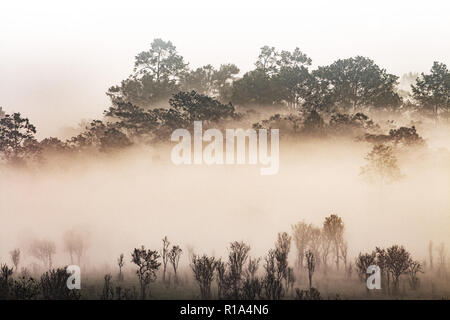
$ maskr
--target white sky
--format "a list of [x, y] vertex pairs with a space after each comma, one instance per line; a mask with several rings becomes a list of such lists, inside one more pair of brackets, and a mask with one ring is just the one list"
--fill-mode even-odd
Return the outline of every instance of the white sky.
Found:
[[285, 0], [259, 1], [230, 0], [224, 1], [139, 1], [135, 0], [121, 1], [58, 1], [44, 0], [38, 1], [0, 0], [0, 104], [7, 112], [20, 111], [38, 126], [39, 136], [55, 135], [61, 126], [77, 124], [81, 119], [99, 117], [108, 104], [105, 90], [130, 75], [135, 55], [148, 48], [153, 39], [159, 37], [173, 42], [180, 53], [194, 67], [210, 63], [217, 66], [221, 63], [235, 62], [243, 72], [251, 69], [261, 46], [268, 45], [290, 50], [297, 46], [312, 58], [314, 65], [328, 64], [337, 59], [358, 55], [368, 56], [390, 72], [399, 75], [411, 71], [428, 71], [435, 59], [450, 65], [450, 0], [399, 1], [358, 1], [332, 0], [289, 1]]

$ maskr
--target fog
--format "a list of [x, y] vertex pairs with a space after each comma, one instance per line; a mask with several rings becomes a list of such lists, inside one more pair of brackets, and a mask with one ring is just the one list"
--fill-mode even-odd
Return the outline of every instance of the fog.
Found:
[[[260, 176], [259, 165], [173, 165], [170, 161], [170, 145], [156, 149], [148, 146], [139, 146], [117, 154], [85, 155], [77, 159], [57, 158], [31, 169], [3, 169], [0, 174], [0, 211], [2, 226], [0, 237], [0, 261], [9, 261], [8, 252], [16, 247], [23, 247], [32, 238], [52, 239], [57, 245], [55, 259], [56, 266], [70, 263], [68, 252], [64, 252], [63, 234], [76, 225], [90, 232], [90, 246], [84, 259], [86, 267], [108, 265], [113, 266], [118, 255], [124, 253], [128, 261], [132, 249], [140, 245], [159, 250], [162, 238], [167, 235], [173, 244], [180, 244], [185, 253], [188, 245], [194, 247], [195, 252], [224, 256], [230, 241], [242, 240], [250, 244], [252, 256], [263, 256], [273, 246], [278, 232], [284, 231], [291, 232], [291, 225], [303, 220], [321, 226], [325, 217], [333, 213], [342, 217], [345, 224], [345, 236], [349, 244], [349, 256], [353, 259], [359, 252], [372, 250], [375, 246], [404, 245], [419, 259], [426, 259], [428, 241], [450, 243], [450, 203], [448, 190], [450, 185], [449, 127], [439, 127], [427, 131], [425, 127], [420, 133], [426, 138], [427, 148], [406, 152], [399, 159], [399, 167], [404, 177], [397, 182], [380, 186], [368, 184], [359, 173], [365, 156], [370, 149], [370, 144], [343, 138], [292, 141], [280, 140], [280, 168], [278, 174], [271, 176]], [[24, 266], [37, 261], [24, 252]], [[189, 258], [184, 253], [180, 264], [186, 266]], [[295, 255], [294, 245], [290, 254]]]

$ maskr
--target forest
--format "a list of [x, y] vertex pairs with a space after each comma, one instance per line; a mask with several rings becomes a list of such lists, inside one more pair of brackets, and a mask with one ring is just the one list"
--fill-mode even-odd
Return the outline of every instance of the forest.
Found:
[[[369, 58], [360, 56], [337, 60], [329, 65], [313, 67], [313, 60], [298, 48], [289, 52], [268, 46], [261, 47], [253, 69], [242, 74], [236, 65], [227, 62], [216, 68], [209, 64], [192, 70], [170, 41], [154, 39], [148, 50], [137, 54], [129, 77], [106, 91], [110, 101], [101, 119], [83, 120], [71, 136], [36, 139], [37, 127], [22, 113], [6, 114], [0, 107], [0, 211], [6, 230], [0, 238], [0, 299], [91, 299], [114, 300], [139, 299], [296, 299], [300, 300], [341, 299], [448, 299], [450, 292], [447, 249], [450, 231], [448, 190], [450, 186], [450, 72], [444, 63], [430, 61], [430, 71], [420, 74], [410, 73], [400, 77], [389, 73]], [[204, 128], [280, 129], [280, 175], [260, 178], [257, 171], [246, 166], [176, 167], [170, 163], [170, 135], [177, 128], [193, 129], [193, 121], [202, 121]], [[74, 264], [81, 266], [81, 290], [68, 290], [66, 266]], [[381, 290], [368, 290], [366, 268], [376, 264], [381, 270]]]

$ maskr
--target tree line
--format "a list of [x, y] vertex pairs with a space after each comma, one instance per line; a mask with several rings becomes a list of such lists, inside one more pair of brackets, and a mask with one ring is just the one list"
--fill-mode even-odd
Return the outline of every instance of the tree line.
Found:
[[[272, 249], [268, 251], [264, 257], [251, 257], [251, 246], [241, 241], [230, 242], [226, 259], [205, 254], [198, 254], [188, 248], [187, 253], [189, 261], [190, 277], [196, 285], [198, 292], [197, 299], [242, 299], [246, 300], [263, 299], [273, 300], [286, 299], [323, 299], [314, 277], [318, 273], [324, 278], [333, 281], [340, 279], [351, 281], [355, 274], [360, 278], [362, 287], [366, 287], [368, 266], [376, 265], [381, 269], [382, 293], [388, 296], [399, 297], [401, 278], [411, 291], [417, 291], [421, 285], [420, 276], [426, 270], [433, 271], [433, 245], [430, 241], [429, 262], [415, 260], [403, 246], [395, 245], [385, 248], [376, 247], [371, 253], [360, 252], [355, 259], [350, 258], [348, 243], [345, 236], [345, 224], [341, 217], [333, 213], [325, 218], [320, 227], [301, 221], [292, 226], [291, 233], [283, 232], [279, 233]], [[151, 286], [159, 278], [162, 285], [168, 290], [179, 290], [186, 286], [186, 280], [179, 277], [179, 264], [181, 256], [186, 254], [180, 245], [172, 244], [167, 237], [163, 237], [161, 249], [148, 249], [144, 246], [134, 248], [128, 258], [122, 252], [117, 259], [118, 274], [114, 278], [110, 272], [104, 275], [103, 287], [96, 299], [146, 299], [153, 296]], [[41, 244], [42, 240], [31, 247], [28, 253], [42, 262], [45, 272], [39, 277], [32, 276], [26, 268], [18, 269], [21, 257], [20, 249], [11, 250], [12, 269], [5, 264], [0, 267], [0, 299], [81, 299], [80, 292], [68, 290], [66, 285], [67, 275], [65, 268], [53, 268], [51, 258], [55, 249], [47, 250], [48, 244]], [[65, 249], [70, 255], [70, 260], [73, 264], [73, 251], [82, 252], [76, 262], [88, 248], [78, 229], [71, 229], [64, 235]], [[446, 278], [446, 264], [445, 247], [442, 243], [438, 248], [437, 276], [441, 279]], [[127, 264], [132, 264], [139, 289], [127, 286], [123, 268]], [[295, 248], [295, 260], [292, 264], [288, 258], [293, 244]], [[35, 246], [41, 246], [47, 257], [35, 254]]]

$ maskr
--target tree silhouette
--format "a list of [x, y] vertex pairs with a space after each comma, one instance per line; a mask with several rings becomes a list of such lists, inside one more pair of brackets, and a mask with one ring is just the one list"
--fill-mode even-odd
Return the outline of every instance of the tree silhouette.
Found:
[[216, 268], [216, 264], [217, 262], [215, 258], [204, 255], [200, 257], [194, 254], [192, 258], [191, 268], [194, 274], [194, 276], [200, 288], [201, 299], [211, 299], [211, 284], [214, 276], [214, 272]]
[[323, 230], [326, 237], [332, 241], [335, 253], [335, 257], [336, 269], [339, 270], [340, 249], [341, 245], [344, 240], [344, 224], [342, 220], [339, 216], [333, 214], [328, 217], [326, 217], [323, 226]]
[[157, 261], [160, 257], [157, 251], [148, 250], [147, 251], [143, 245], [140, 249], [135, 248], [131, 255], [132, 255], [132, 262], [138, 266], [136, 273], [138, 277], [140, 283], [141, 291], [141, 299], [145, 299], [147, 295], [147, 288], [149, 287], [150, 283], [156, 281], [156, 272], [162, 264]]
[[20, 249], [15, 249], [10, 252], [11, 260], [13, 263], [16, 272], [18, 271], [18, 267], [20, 262], [20, 253], [21, 255]]
[[437, 117], [440, 109], [448, 113], [450, 109], [450, 73], [446, 65], [438, 62], [434, 62], [430, 74], [426, 74], [422, 73], [421, 76], [416, 79], [415, 85], [412, 85], [413, 96], [420, 104], [422, 110], [430, 112], [431, 111], [435, 117]]
[[174, 280], [176, 286], [178, 283], [178, 278], [177, 271], [180, 258], [182, 253], [182, 249], [177, 245], [176, 245], [172, 247], [172, 248], [169, 252], [169, 261], [171, 262], [174, 272]]

